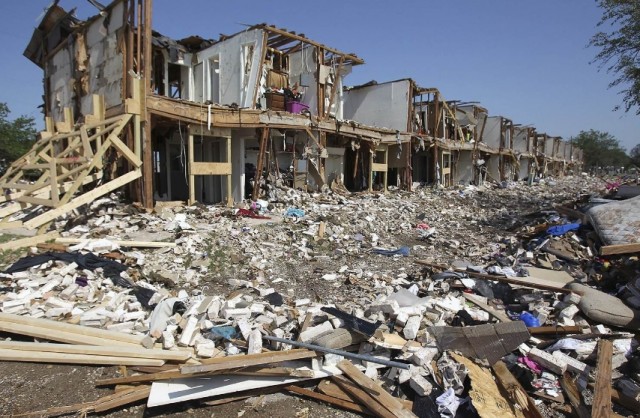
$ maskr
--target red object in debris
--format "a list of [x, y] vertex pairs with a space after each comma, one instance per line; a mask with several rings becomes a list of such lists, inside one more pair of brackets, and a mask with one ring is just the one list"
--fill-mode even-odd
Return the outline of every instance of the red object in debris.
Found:
[[271, 219], [270, 217], [259, 215], [252, 211], [247, 209], [241, 209], [243, 208], [237, 210], [236, 216], [240, 216], [257, 219]]
[[417, 229], [421, 229], [425, 230], [429, 229], [429, 225], [424, 223], [421, 223], [416, 226]]

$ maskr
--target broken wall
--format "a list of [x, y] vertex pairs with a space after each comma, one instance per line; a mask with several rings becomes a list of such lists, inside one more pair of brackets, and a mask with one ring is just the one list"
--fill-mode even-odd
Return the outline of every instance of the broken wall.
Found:
[[518, 129], [516, 128], [514, 132], [513, 150], [520, 153], [528, 153], [528, 143], [529, 137], [527, 129]]
[[224, 105], [230, 105], [234, 103], [243, 108], [253, 108], [256, 85], [259, 81], [260, 62], [263, 55], [263, 41], [264, 31], [260, 29], [254, 29], [237, 35], [213, 45], [197, 53], [197, 62], [194, 66], [194, 71], [193, 93], [190, 98], [191, 101], [202, 102], [209, 100]]
[[123, 40], [125, 22], [124, 11], [124, 2], [121, 1], [108, 10], [105, 16], [100, 15], [69, 38], [66, 44], [57, 51], [45, 64], [45, 88], [49, 89], [49, 103], [47, 103], [47, 114], [53, 118], [54, 122], [64, 121], [64, 108], [68, 107], [79, 113], [75, 117], [92, 113], [92, 95], [96, 94], [104, 97], [106, 108], [120, 105], [123, 101], [123, 50], [120, 44]]
[[474, 174], [473, 151], [459, 151], [458, 155], [458, 159], [457, 166], [455, 172], [454, 179], [455, 183], [460, 184], [467, 185], [473, 183], [474, 179]]
[[[309, 107], [311, 114], [318, 115], [318, 84], [316, 80], [317, 60], [315, 49], [312, 45], [308, 45], [302, 47], [299, 51], [289, 54], [289, 85], [299, 84], [302, 95], [301, 102]], [[323, 72], [327, 72], [326, 68]]]
[[486, 118], [486, 124], [484, 130], [482, 139], [485, 144], [490, 147], [496, 150], [500, 148], [501, 139], [501, 135], [502, 117], [497, 116]]
[[402, 80], [393, 82], [361, 87], [344, 91], [344, 115], [345, 119], [353, 120], [371, 126], [406, 131], [409, 111], [410, 80]]

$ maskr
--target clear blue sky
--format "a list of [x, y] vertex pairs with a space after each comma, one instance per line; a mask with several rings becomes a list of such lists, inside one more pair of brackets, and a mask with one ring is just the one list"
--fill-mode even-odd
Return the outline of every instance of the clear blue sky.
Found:
[[[466, 0], [435, 1], [419, 0], [396, 2], [368, 0], [309, 2], [273, 1], [154, 0], [154, 29], [176, 39], [195, 34], [208, 38], [218, 38], [220, 33], [230, 34], [243, 30], [242, 24], [268, 23], [304, 34], [314, 40], [347, 52], [354, 52], [365, 60], [366, 64], [355, 67], [346, 84], [356, 85], [373, 80], [380, 82], [409, 77], [425, 87], [438, 87], [447, 100], [480, 101], [492, 115], [502, 115], [520, 124], [534, 126], [541, 132], [570, 138], [582, 130], [595, 129], [611, 133], [628, 149], [640, 143], [640, 118], [633, 113], [613, 112], [613, 107], [620, 103], [621, 96], [606, 87], [613, 76], [588, 63], [598, 51], [586, 47], [601, 14], [594, 0], [547, 0], [531, 1], [495, 0], [488, 1]], [[8, 103], [14, 115], [24, 114], [36, 117], [40, 127], [42, 117], [37, 107], [42, 101], [42, 71], [21, 55], [50, 0], [3, 1], [0, 5], [3, 22], [0, 32], [4, 53], [0, 65], [0, 101]], [[61, 0], [59, 5], [68, 10], [76, 6], [78, 17], [85, 18], [97, 12], [86, 0]]]

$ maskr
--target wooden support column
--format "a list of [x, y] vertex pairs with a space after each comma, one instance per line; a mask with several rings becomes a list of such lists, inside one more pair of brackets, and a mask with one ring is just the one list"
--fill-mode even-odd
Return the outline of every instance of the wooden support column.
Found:
[[[234, 200], [233, 196], [232, 183], [232, 170], [226, 175], [227, 185], [227, 207], [233, 207]], [[227, 161], [230, 167], [232, 167], [232, 137], [230, 134], [226, 137], [227, 151]]]
[[[144, 143], [142, 151], [143, 153], [143, 182], [144, 186], [143, 201], [145, 207], [151, 209], [153, 206], [153, 175], [152, 152], [152, 134], [151, 117], [150, 112], [147, 110], [145, 102], [145, 109], [144, 134], [143, 139]], [[145, 91], [144, 100], [146, 103], [146, 98], [151, 92], [152, 62], [152, 28], [151, 24], [152, 6], [153, 0], [144, 0], [144, 55], [143, 60]]]
[[316, 73], [317, 87], [317, 108], [318, 106], [317, 113], [318, 117], [322, 117], [324, 114], [324, 99], [325, 85], [324, 80], [320, 80], [321, 68], [324, 64], [324, 49], [318, 46], [315, 47], [317, 58], [317, 68]]
[[254, 187], [252, 195], [253, 200], [259, 199], [260, 193], [260, 184], [262, 177], [262, 172], [264, 168], [264, 161], [267, 145], [267, 140], [269, 136], [269, 127], [262, 128], [262, 134], [260, 140], [259, 148], [259, 152], [257, 162], [256, 173], [254, 177]]
[[373, 167], [375, 155], [375, 148], [372, 149], [372, 144], [369, 144], [369, 176], [368, 187], [368, 191], [371, 192], [373, 191], [373, 184], [372, 186], [373, 178]]
[[189, 200], [188, 202], [190, 206], [196, 202], [195, 195], [195, 176], [192, 171], [194, 160], [194, 135], [190, 132], [188, 136], [188, 155], [189, 177], [188, 175], [189, 181], [188, 185], [189, 189]]

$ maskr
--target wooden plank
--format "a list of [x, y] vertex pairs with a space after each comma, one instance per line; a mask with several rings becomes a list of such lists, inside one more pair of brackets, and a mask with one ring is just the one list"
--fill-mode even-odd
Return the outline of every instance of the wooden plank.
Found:
[[[112, 331], [59, 322], [46, 319], [35, 318], [5, 313], [0, 313], [0, 321], [8, 323], [20, 324], [47, 329], [50, 333], [55, 335], [57, 331], [78, 335], [99, 338], [109, 341], [118, 341], [139, 346], [144, 338], [144, 336], [139, 336]], [[89, 345], [102, 345], [100, 344], [86, 344]]]
[[30, 229], [34, 229], [45, 223], [53, 220], [60, 216], [94, 200], [142, 176], [142, 174], [139, 168], [92, 190], [55, 209], [51, 210], [24, 223], [25, 227]]
[[361, 405], [351, 402], [336, 398], [320, 393], [319, 393], [293, 385], [289, 385], [284, 388], [286, 390], [293, 393], [317, 400], [325, 402], [331, 405], [339, 407], [343, 409], [364, 414], [369, 414], [369, 410]]
[[640, 252], [640, 243], [629, 243], [631, 244], [626, 244], [610, 245], [601, 247], [600, 251], [600, 255], [609, 255], [626, 254]]
[[125, 384], [133, 384], [166, 380], [170, 380], [183, 377], [178, 368], [172, 368], [174, 369], [156, 373], [144, 374], [99, 380], [95, 382], [95, 387], [104, 386], [111, 386]]
[[97, 413], [103, 412], [120, 407], [148, 398], [151, 389], [150, 385], [145, 387], [141, 387], [119, 392], [99, 399], [95, 402], [93, 410]]
[[574, 409], [575, 414], [580, 418], [590, 418], [591, 414], [588, 408], [582, 401], [580, 393], [573, 380], [568, 372], [564, 372], [564, 373], [561, 377], [560, 382], [561, 386], [568, 398], [570, 403]]
[[135, 167], [137, 168], [141, 166], [142, 162], [127, 145], [122, 142], [119, 138], [115, 136], [111, 136], [110, 139], [112, 144], [117, 150], [121, 152], [124, 157]]
[[[114, 243], [122, 247], [129, 247], [152, 248], [158, 248], [175, 247], [177, 243], [173, 242], [151, 241], [138, 241], [116, 240], [110, 240]], [[87, 243], [97, 240], [76, 238], [63, 237], [56, 239], [56, 243], [63, 244], [78, 244]]]
[[[563, 288], [561, 284], [550, 284], [546, 281], [532, 277], [515, 278], [515, 277], [498, 276], [467, 271], [463, 269], [455, 269], [455, 271], [463, 273], [471, 277], [506, 283], [516, 285], [523, 287], [550, 291], [560, 293], [575, 293], [568, 289]], [[431, 267], [436, 267], [433, 263], [428, 262], [421, 260], [415, 260], [417, 264], [423, 265]], [[442, 266], [437, 266], [437, 268], [443, 268]]]
[[595, 378], [595, 387], [592, 408], [592, 418], [601, 418], [610, 417], [612, 410], [611, 390], [612, 386], [611, 380], [612, 366], [612, 359], [613, 345], [611, 341], [602, 339], [598, 341], [597, 350], [597, 362]]
[[493, 317], [497, 319], [502, 322], [510, 322], [512, 321], [506, 313], [498, 310], [492, 307], [485, 303], [477, 296], [472, 294], [468, 294], [463, 292], [462, 294], [465, 299], [471, 302], [479, 307], [488, 313]]
[[355, 403], [356, 399], [330, 380], [324, 380], [317, 384], [317, 391], [329, 396], [340, 399], [350, 402]]
[[9, 341], [0, 341], [0, 349], [4, 349], [50, 353], [84, 354], [96, 356], [110, 356], [165, 360], [182, 361], [188, 360], [191, 356], [188, 352], [177, 350], [169, 350], [147, 349], [141, 346], [139, 348], [135, 347], [111, 346], [95, 346], [64, 344], [27, 342]]
[[375, 397], [371, 396], [364, 390], [348, 379], [342, 376], [333, 376], [332, 379], [338, 386], [358, 400], [361, 404], [366, 406], [374, 415], [380, 418], [396, 418], [396, 416], [378, 402]]
[[0, 349], [0, 361], [28, 362], [45, 363], [79, 364], [100, 365], [122, 365], [145, 366], [160, 366], [164, 364], [164, 360], [127, 357], [122, 357], [99, 355], [79, 354], [75, 354], [51, 352], [40, 352], [16, 350]]
[[54, 331], [46, 328], [0, 321], [0, 331], [21, 335], [61, 342], [71, 344], [79, 344], [103, 346], [126, 346], [130, 347], [135, 345], [129, 343], [101, 338], [62, 331]]
[[317, 357], [316, 352], [304, 349], [291, 350], [235, 356], [230, 356], [203, 360], [201, 365], [185, 365], [180, 368], [182, 374], [188, 374], [210, 372], [268, 364], [285, 361]]
[[348, 360], [345, 359], [339, 362], [337, 367], [351, 379], [361, 387], [366, 389], [371, 394], [375, 394], [376, 400], [387, 409], [395, 416], [400, 417], [413, 418], [417, 417], [411, 411], [404, 409], [404, 405], [397, 399], [391, 395], [383, 388], [377, 384], [358, 369]]
[[0, 244], [0, 251], [13, 250], [26, 247], [33, 246], [37, 244], [42, 243], [54, 239], [60, 235], [57, 231], [52, 231], [48, 233], [41, 235], [37, 235], [32, 237], [28, 237], [7, 242]]
[[531, 335], [549, 335], [582, 334], [582, 328], [578, 326], [562, 326], [558, 325], [556, 326], [549, 326], [533, 327], [529, 327], [528, 329]]
[[194, 176], [197, 175], [231, 175], [232, 171], [231, 163], [228, 162], [224, 163], [202, 162], [195, 162], [189, 165], [189, 174]]
[[188, 203], [191, 205], [196, 202], [195, 197], [195, 175], [191, 173], [191, 168], [195, 161], [194, 154], [194, 135], [190, 133], [188, 137], [188, 156], [189, 178], [188, 184], [189, 190], [189, 198]]
[[22, 221], [5, 221], [3, 220], [0, 224], [0, 230], [4, 230], [8, 229], [19, 228], [23, 225]]
[[518, 406], [526, 418], [544, 418], [537, 408], [532, 398], [528, 395], [526, 391], [512, 374], [507, 367], [502, 361], [497, 361], [492, 367], [498, 382], [514, 404]]

